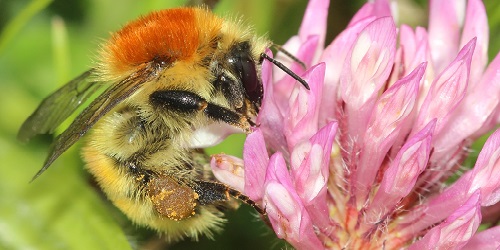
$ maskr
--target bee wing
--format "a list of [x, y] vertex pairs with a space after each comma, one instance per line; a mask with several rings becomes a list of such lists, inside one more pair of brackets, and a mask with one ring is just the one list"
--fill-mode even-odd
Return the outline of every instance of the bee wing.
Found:
[[85, 72], [76, 78], [66, 84], [49, 96], [45, 98], [35, 111], [27, 119], [22, 125], [17, 136], [20, 141], [26, 142], [35, 136], [41, 134], [50, 134], [83, 103], [97, 90], [103, 85], [98, 82], [90, 79], [94, 71], [93, 69], [92, 69]]
[[146, 82], [150, 81], [154, 75], [154, 71], [150, 67], [146, 67], [124, 79], [108, 87], [105, 91], [89, 104], [90, 105], [81, 112], [64, 132], [57, 136], [51, 146], [49, 154], [42, 168], [37, 173], [32, 180], [36, 179], [42, 173], [64, 152], [69, 148], [89, 130], [97, 121], [119, 103], [134, 93]]

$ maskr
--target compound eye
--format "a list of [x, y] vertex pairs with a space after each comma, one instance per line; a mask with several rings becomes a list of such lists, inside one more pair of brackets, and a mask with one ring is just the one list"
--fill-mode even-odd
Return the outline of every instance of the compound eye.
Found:
[[251, 57], [247, 55], [242, 56], [229, 61], [233, 64], [235, 70], [239, 77], [243, 85], [247, 95], [251, 102], [260, 104], [261, 99], [263, 94], [262, 85], [257, 76], [256, 66], [255, 63]]

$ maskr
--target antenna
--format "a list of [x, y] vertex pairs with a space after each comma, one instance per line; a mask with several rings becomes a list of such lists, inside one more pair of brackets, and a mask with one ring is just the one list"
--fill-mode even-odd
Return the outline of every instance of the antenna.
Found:
[[[307, 90], [310, 90], [310, 88], [307, 82], [292, 71], [280, 62], [270, 57], [266, 54], [265, 53], [261, 53], [261, 58], [265, 59], [272, 63], [279, 68], [296, 80], [300, 82]], [[292, 60], [294, 58], [293, 56]]]

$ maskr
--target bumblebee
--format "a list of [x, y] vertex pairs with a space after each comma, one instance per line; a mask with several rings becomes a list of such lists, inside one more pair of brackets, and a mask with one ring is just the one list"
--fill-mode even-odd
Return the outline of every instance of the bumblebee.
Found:
[[225, 20], [202, 8], [178, 8], [153, 12], [127, 24], [101, 46], [97, 65], [63, 86], [45, 99], [21, 127], [18, 137], [21, 141], [26, 141], [39, 134], [51, 133], [80, 106], [97, 91], [102, 91], [75, 119], [66, 130], [56, 137], [43, 166], [34, 178], [38, 177], [64, 152], [83, 136], [87, 134], [87, 142], [82, 153], [87, 168], [109, 199], [135, 223], [152, 228], [163, 233], [168, 241], [176, 241], [185, 237], [196, 238], [201, 235], [211, 236], [213, 232], [219, 230], [224, 220], [221, 208], [229, 206], [233, 197], [245, 201], [263, 215], [265, 211], [239, 192], [215, 180], [208, 167], [208, 156], [199, 148], [216, 143], [229, 131], [238, 130], [249, 133], [254, 125], [253, 118], [257, 115], [263, 95], [263, 88], [260, 78], [260, 65], [263, 59], [269, 60], [307, 86], [305, 82], [288, 69], [265, 54], [265, 49], [272, 45], [267, 39], [257, 36], [237, 22]]

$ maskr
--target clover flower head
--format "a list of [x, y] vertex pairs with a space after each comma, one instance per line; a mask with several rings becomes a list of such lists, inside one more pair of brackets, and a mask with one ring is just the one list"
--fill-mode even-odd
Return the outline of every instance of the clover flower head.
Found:
[[[500, 119], [500, 55], [487, 66], [488, 28], [484, 6], [480, 0], [439, 1], [431, 0], [428, 29], [397, 24], [393, 12], [398, 7], [385, 0], [377, 0], [366, 3], [353, 18], [346, 28], [330, 45], [324, 46], [329, 0], [310, 0], [298, 35], [291, 38], [283, 47], [309, 66], [307, 70], [283, 55], [276, 56], [309, 83], [311, 90], [307, 90], [283, 72], [273, 69], [271, 63], [263, 62], [262, 75], [265, 95], [257, 121], [260, 126], [246, 139], [242, 161], [222, 155], [211, 165], [219, 179], [240, 190], [266, 209], [269, 221], [278, 237], [286, 240], [298, 249], [435, 249], [487, 249], [500, 247], [500, 227], [490, 223], [498, 220], [500, 193], [500, 129], [489, 137], [472, 169], [464, 169], [462, 165], [472, 141], [496, 126]], [[478, 232], [479, 224], [487, 225], [484, 230]]]

